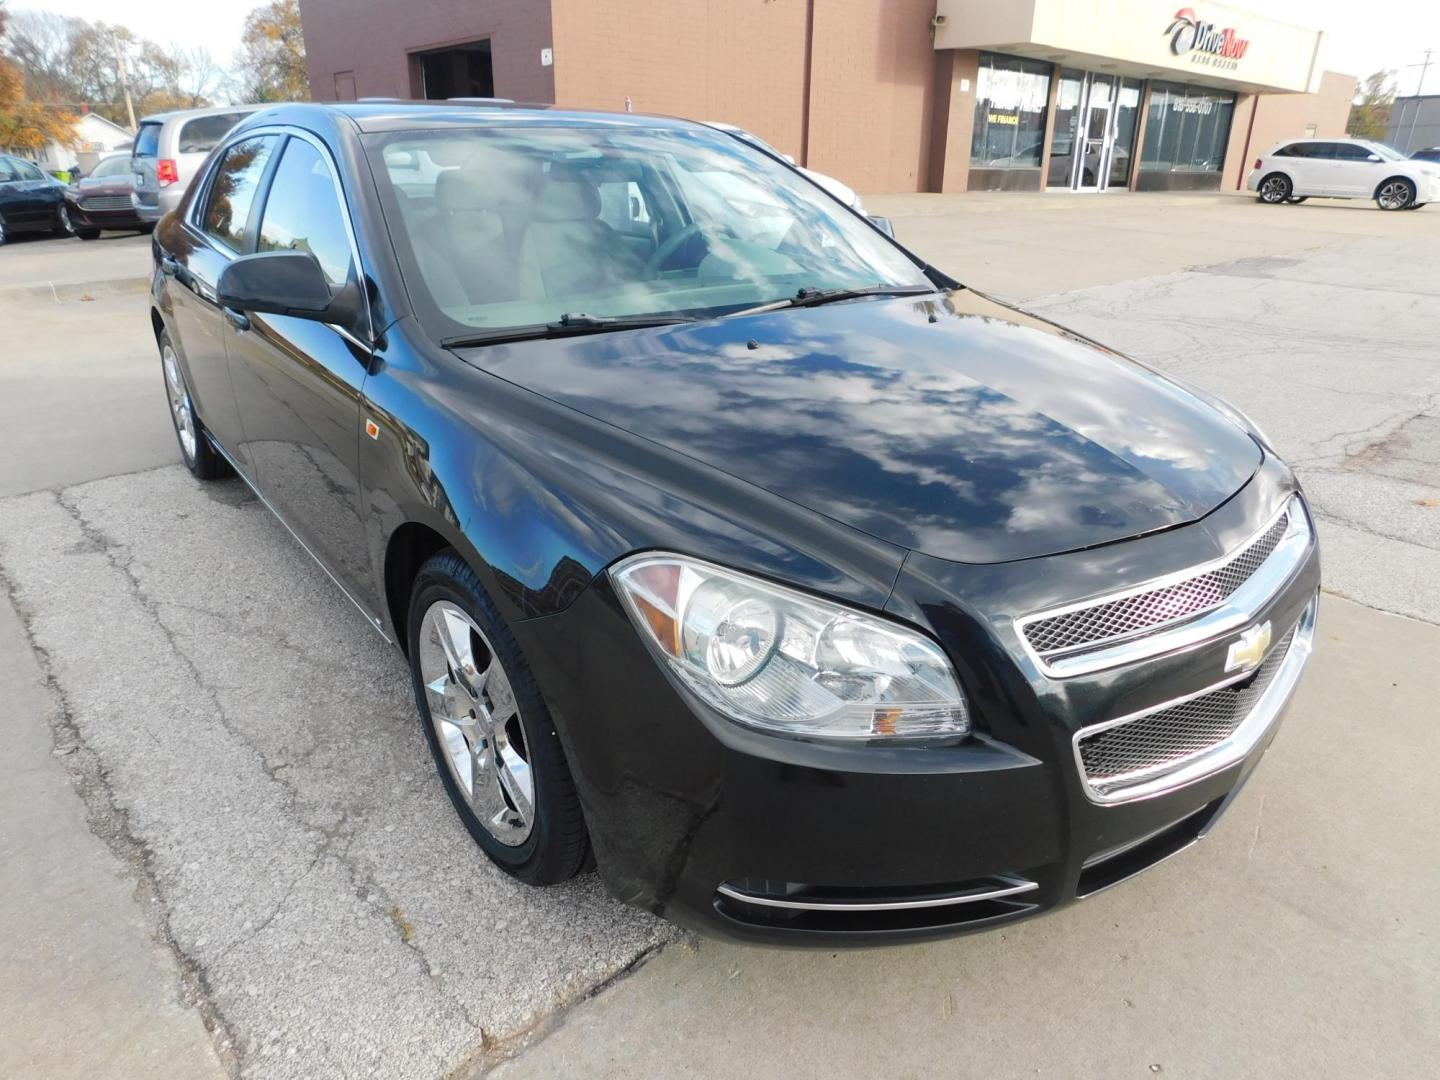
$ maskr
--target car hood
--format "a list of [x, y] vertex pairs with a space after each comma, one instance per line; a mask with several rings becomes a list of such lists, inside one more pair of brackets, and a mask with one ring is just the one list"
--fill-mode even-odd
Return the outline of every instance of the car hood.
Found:
[[106, 178], [83, 179], [76, 185], [80, 194], [86, 196], [114, 196], [129, 195], [133, 189], [133, 181], [127, 177], [104, 177]]
[[976, 563], [1002, 562], [1083, 548], [1182, 524], [1203, 517], [1243, 486], [1261, 462], [1261, 448], [1235, 423], [1161, 376], [1090, 342], [966, 289], [935, 297], [868, 299], [669, 327], [460, 349], [463, 358], [482, 369], [882, 539], [941, 558]]

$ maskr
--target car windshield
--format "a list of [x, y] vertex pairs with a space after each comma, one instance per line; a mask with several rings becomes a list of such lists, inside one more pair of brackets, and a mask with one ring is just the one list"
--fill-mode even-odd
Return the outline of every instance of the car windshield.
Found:
[[129, 176], [131, 169], [130, 160], [125, 157], [111, 157], [100, 161], [89, 176], [93, 178], [101, 178], [119, 176]]
[[575, 314], [602, 317], [716, 316], [792, 297], [801, 289], [929, 288], [919, 267], [884, 236], [781, 164], [720, 131], [596, 125], [592, 127], [406, 132], [371, 137], [367, 143], [412, 298], [426, 327], [441, 340], [547, 323]]

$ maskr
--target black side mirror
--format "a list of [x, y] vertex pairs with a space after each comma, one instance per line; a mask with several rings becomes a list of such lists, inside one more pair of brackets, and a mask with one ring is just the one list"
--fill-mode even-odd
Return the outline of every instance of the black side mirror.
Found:
[[889, 218], [883, 216], [869, 215], [870, 222], [880, 231], [892, 239], [896, 238], [893, 224]]
[[221, 274], [217, 286], [217, 300], [222, 305], [242, 312], [286, 315], [347, 327], [354, 327], [363, 311], [358, 284], [351, 280], [337, 290], [328, 283], [316, 257], [309, 251], [283, 250], [242, 256], [231, 262]]

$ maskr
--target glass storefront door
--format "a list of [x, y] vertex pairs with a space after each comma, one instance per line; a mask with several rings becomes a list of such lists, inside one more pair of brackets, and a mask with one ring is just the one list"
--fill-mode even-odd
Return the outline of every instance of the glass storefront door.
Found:
[[1111, 187], [1124, 188], [1129, 180], [1140, 97], [1141, 82], [1109, 75], [1065, 69], [1059, 74], [1047, 188], [1097, 192]]

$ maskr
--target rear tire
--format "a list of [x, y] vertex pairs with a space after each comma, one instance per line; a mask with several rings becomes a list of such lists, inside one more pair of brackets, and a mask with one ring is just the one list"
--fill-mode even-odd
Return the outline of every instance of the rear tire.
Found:
[[185, 466], [198, 480], [209, 481], [226, 478], [234, 474], [228, 463], [214, 448], [195, 410], [178, 357], [168, 336], [168, 331], [162, 331], [158, 339], [162, 362], [162, 373], [165, 381], [172, 422]]
[[63, 203], [57, 208], [56, 225], [51, 229], [52, 235], [63, 237], [74, 236], [76, 231], [69, 214], [68, 206]]
[[1270, 205], [1282, 205], [1291, 198], [1293, 190], [1292, 184], [1288, 177], [1278, 173], [1273, 173], [1264, 177], [1258, 186], [1257, 193], [1257, 200]]
[[447, 549], [430, 558], [418, 572], [411, 595], [406, 628], [413, 687], [423, 729], [448, 797], [475, 843], [505, 872], [528, 884], [542, 886], [566, 881], [588, 866], [590, 846], [580, 802], [553, 720], [520, 648], [472, 569], [456, 552]]
[[91, 241], [99, 238], [101, 230], [88, 228], [76, 228], [74, 234], [83, 241]]

